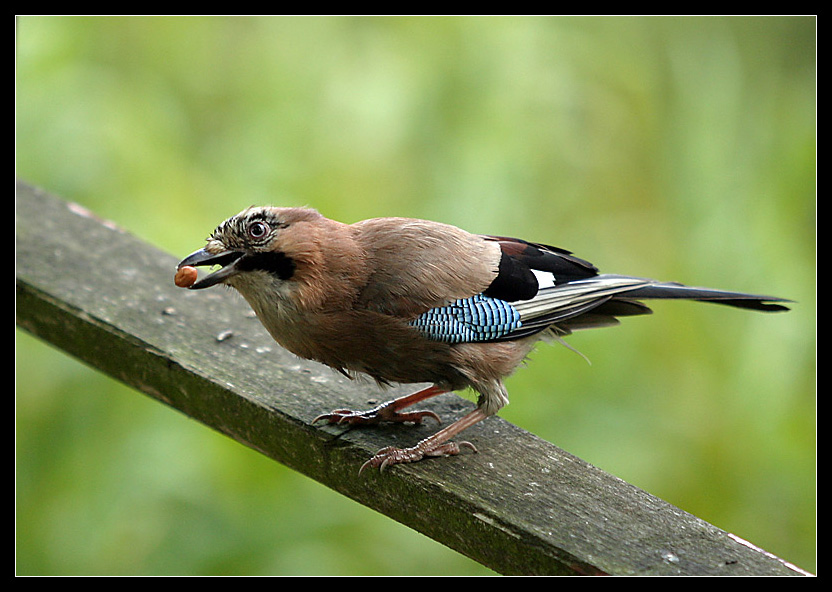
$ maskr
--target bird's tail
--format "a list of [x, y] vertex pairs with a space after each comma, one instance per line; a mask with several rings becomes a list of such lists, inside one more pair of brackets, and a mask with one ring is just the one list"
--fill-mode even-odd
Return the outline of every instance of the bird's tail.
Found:
[[[767, 312], [786, 311], [790, 309], [782, 303], [791, 302], [784, 298], [689, 286], [677, 283], [645, 280], [645, 284], [621, 294], [628, 299], [640, 300], [645, 299], [682, 299], [713, 303]], [[602, 277], [617, 277], [615, 276], [598, 276]]]
[[608, 274], [604, 274], [543, 289], [532, 300], [514, 303], [514, 307], [521, 314], [522, 328], [511, 335], [515, 337], [548, 329], [556, 335], [565, 335], [577, 330], [616, 325], [619, 317], [651, 314], [651, 310], [641, 300], [664, 299], [681, 299], [715, 303], [730, 306], [767, 312], [790, 310], [783, 303], [791, 302], [783, 298], [689, 286], [675, 283]]

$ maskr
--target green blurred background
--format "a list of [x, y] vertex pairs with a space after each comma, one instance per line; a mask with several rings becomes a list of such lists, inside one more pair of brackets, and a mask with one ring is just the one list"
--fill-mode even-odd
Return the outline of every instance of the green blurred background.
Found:
[[[81, 204], [178, 257], [195, 250], [218, 222], [251, 204], [310, 205], [343, 222], [388, 215], [422, 217], [460, 225], [471, 231], [519, 236], [568, 248], [609, 271], [789, 297], [799, 302], [788, 314], [765, 315], [691, 303], [658, 303], [655, 316], [632, 319], [613, 329], [576, 334], [569, 339], [593, 364], [561, 347], [542, 347], [508, 385], [512, 400], [501, 416], [612, 473], [807, 570], [816, 570], [816, 20], [811, 17], [90, 17], [21, 17], [16, 24], [16, 176]], [[466, 558], [267, 459], [16, 331], [16, 568], [18, 574], [119, 574], [460, 575], [493, 573]]]

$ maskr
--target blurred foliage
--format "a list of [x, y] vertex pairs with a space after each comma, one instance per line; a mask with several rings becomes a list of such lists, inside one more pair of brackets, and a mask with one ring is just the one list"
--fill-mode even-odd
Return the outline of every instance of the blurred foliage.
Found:
[[[18, 177], [79, 203], [177, 256], [194, 250], [219, 221], [251, 204], [310, 205], [345, 223], [386, 214], [420, 217], [453, 223], [477, 232], [513, 235], [569, 248], [609, 271], [785, 296], [799, 302], [787, 315], [764, 315], [689, 303], [658, 303], [655, 317], [632, 319], [615, 329], [577, 334], [569, 339], [593, 364], [560, 347], [541, 347], [508, 385], [513, 400], [502, 416], [618, 476], [806, 569], [816, 569], [816, 19], [800, 17], [26, 17], [16, 23], [16, 170]], [[16, 334], [16, 566], [18, 574], [489, 574], [489, 570], [135, 393], [20, 332]]]

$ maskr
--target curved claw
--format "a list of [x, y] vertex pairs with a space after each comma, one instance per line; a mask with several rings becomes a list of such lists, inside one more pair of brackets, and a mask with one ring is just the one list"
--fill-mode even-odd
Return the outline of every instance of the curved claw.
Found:
[[[312, 420], [313, 424], [323, 420], [325, 420], [330, 424], [340, 424], [345, 422], [352, 423], [370, 423], [371, 419], [371, 412], [358, 412], [348, 409], [338, 409], [325, 414], [321, 414]], [[377, 418], [375, 421], [379, 421]]]
[[364, 412], [345, 409], [338, 409], [326, 414], [321, 414], [312, 420], [312, 424], [325, 420], [330, 424], [366, 425], [379, 423], [383, 421], [400, 423], [409, 422], [420, 425], [425, 417], [429, 417], [441, 424], [441, 420], [435, 412], [427, 410], [401, 413], [387, 407], [381, 406]]
[[440, 457], [458, 455], [462, 448], [467, 448], [476, 453], [478, 452], [475, 446], [466, 440], [459, 442], [446, 442], [431, 446], [425, 446], [421, 443], [409, 448], [384, 447], [363, 464], [359, 470], [359, 476], [366, 467], [378, 467], [380, 471], [384, 471], [389, 465], [416, 462], [426, 457]]

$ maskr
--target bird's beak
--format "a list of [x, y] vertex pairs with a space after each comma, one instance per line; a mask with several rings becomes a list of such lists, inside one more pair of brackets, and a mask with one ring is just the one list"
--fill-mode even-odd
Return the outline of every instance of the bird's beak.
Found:
[[203, 289], [217, 284], [238, 273], [237, 263], [244, 253], [241, 251], [225, 251], [218, 253], [211, 253], [203, 248], [189, 255], [178, 264], [178, 269], [187, 266], [193, 266], [191, 267], [218, 265], [222, 266], [220, 269], [208, 275], [202, 279], [189, 286], [190, 289]]

